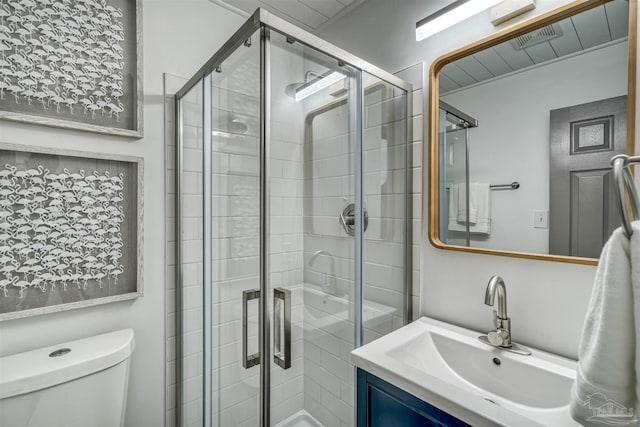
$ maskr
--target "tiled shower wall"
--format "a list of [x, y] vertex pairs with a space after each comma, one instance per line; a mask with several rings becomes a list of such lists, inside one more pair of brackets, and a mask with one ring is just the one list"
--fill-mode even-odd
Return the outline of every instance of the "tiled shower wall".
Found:
[[[349, 357], [354, 344], [353, 309], [353, 237], [347, 237], [338, 222], [337, 217], [345, 203], [353, 200], [353, 149], [349, 147], [348, 106], [344, 105], [318, 115], [310, 126], [313, 145], [304, 167], [313, 172], [306, 177], [312, 181], [306, 188], [312, 192], [304, 196], [313, 199], [309, 213], [305, 212], [304, 252], [305, 256], [304, 356], [305, 368], [305, 409], [326, 426], [353, 426], [353, 366]], [[403, 241], [404, 235], [402, 219], [404, 196], [404, 150], [402, 144], [406, 129], [404, 100], [399, 94], [385, 90], [365, 96], [364, 171], [365, 206], [369, 214], [369, 226], [364, 237], [364, 342], [368, 342], [402, 326]], [[419, 270], [421, 193], [421, 161], [422, 63], [398, 73], [400, 77], [412, 83], [415, 91], [410, 96], [411, 106], [406, 113], [410, 131], [410, 154], [412, 210], [409, 214], [412, 226], [413, 292], [414, 318], [418, 317]], [[319, 250], [328, 251], [332, 256], [320, 256], [309, 266], [312, 255]], [[333, 258], [335, 274], [331, 272]]]
[[425, 69], [425, 65], [421, 62], [394, 73], [395, 75], [412, 85], [413, 89], [409, 114], [410, 119], [409, 149], [411, 186], [410, 191], [412, 212], [410, 212], [411, 227], [412, 287], [413, 320], [420, 318], [420, 268], [422, 233], [422, 226], [423, 190], [422, 186], [424, 169], [423, 168], [423, 111], [425, 99], [423, 95], [423, 85]]
[[[202, 298], [202, 176], [202, 105], [201, 86], [197, 85], [183, 100], [184, 122], [183, 134], [184, 146], [183, 163], [184, 167], [183, 184], [184, 194], [183, 253], [183, 278], [184, 284], [183, 299], [184, 321], [183, 327], [184, 345], [183, 359], [184, 373], [183, 385], [185, 398], [183, 407], [184, 419], [187, 426], [202, 425], [202, 359], [203, 355], [202, 326], [203, 303]], [[175, 169], [175, 123], [174, 94], [185, 83], [185, 79], [165, 74], [165, 132], [166, 162], [166, 212], [167, 220], [166, 310], [167, 314], [166, 379], [166, 422], [167, 426], [175, 426], [176, 379], [175, 374], [176, 341], [175, 322], [176, 318], [175, 305]]]
[[[305, 285], [304, 300], [304, 409], [325, 426], [353, 425], [353, 375], [349, 355], [355, 344], [353, 314], [354, 239], [345, 234], [338, 221], [338, 216], [346, 203], [353, 202], [354, 186], [352, 118], [349, 104], [338, 105], [325, 111], [325, 105], [334, 99], [317, 100], [316, 110], [306, 111], [304, 143], [305, 192], [304, 277]], [[316, 251], [326, 251], [319, 255], [311, 262]]]

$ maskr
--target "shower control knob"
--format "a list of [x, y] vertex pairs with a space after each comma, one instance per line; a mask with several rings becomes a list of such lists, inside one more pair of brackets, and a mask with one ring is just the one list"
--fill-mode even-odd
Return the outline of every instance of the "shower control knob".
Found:
[[492, 331], [487, 334], [487, 338], [490, 343], [495, 346], [503, 346], [507, 341], [509, 337], [509, 333], [506, 330], [502, 329], [497, 329], [499, 330]]

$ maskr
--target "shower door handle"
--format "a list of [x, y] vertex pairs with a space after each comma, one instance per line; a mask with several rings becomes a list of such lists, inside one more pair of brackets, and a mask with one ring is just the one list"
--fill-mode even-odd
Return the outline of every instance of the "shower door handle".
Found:
[[[291, 367], [291, 291], [281, 288], [274, 288], [273, 313], [274, 311], [274, 362], [283, 369], [287, 369]], [[282, 336], [284, 331], [284, 337]]]
[[242, 303], [243, 306], [242, 311], [242, 351], [243, 359], [242, 363], [244, 368], [248, 369], [260, 363], [260, 352], [248, 356], [248, 301], [260, 298], [260, 289], [243, 290]]

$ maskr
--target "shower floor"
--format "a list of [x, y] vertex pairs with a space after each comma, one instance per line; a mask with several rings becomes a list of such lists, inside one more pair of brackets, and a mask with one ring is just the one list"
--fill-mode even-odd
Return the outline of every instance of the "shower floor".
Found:
[[277, 424], [275, 427], [325, 427], [319, 422], [312, 416], [304, 410], [300, 410], [288, 418]]

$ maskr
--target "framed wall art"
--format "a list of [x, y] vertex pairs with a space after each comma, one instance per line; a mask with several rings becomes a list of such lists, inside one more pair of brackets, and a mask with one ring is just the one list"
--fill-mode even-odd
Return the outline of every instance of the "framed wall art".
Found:
[[143, 163], [141, 158], [123, 156], [101, 155], [61, 150], [31, 148], [0, 143], [0, 321], [135, 298], [142, 296], [143, 258], [142, 246], [143, 202]]
[[143, 136], [142, 119], [142, 101], [141, 0], [0, 0], [0, 118], [9, 120], [139, 138]]

